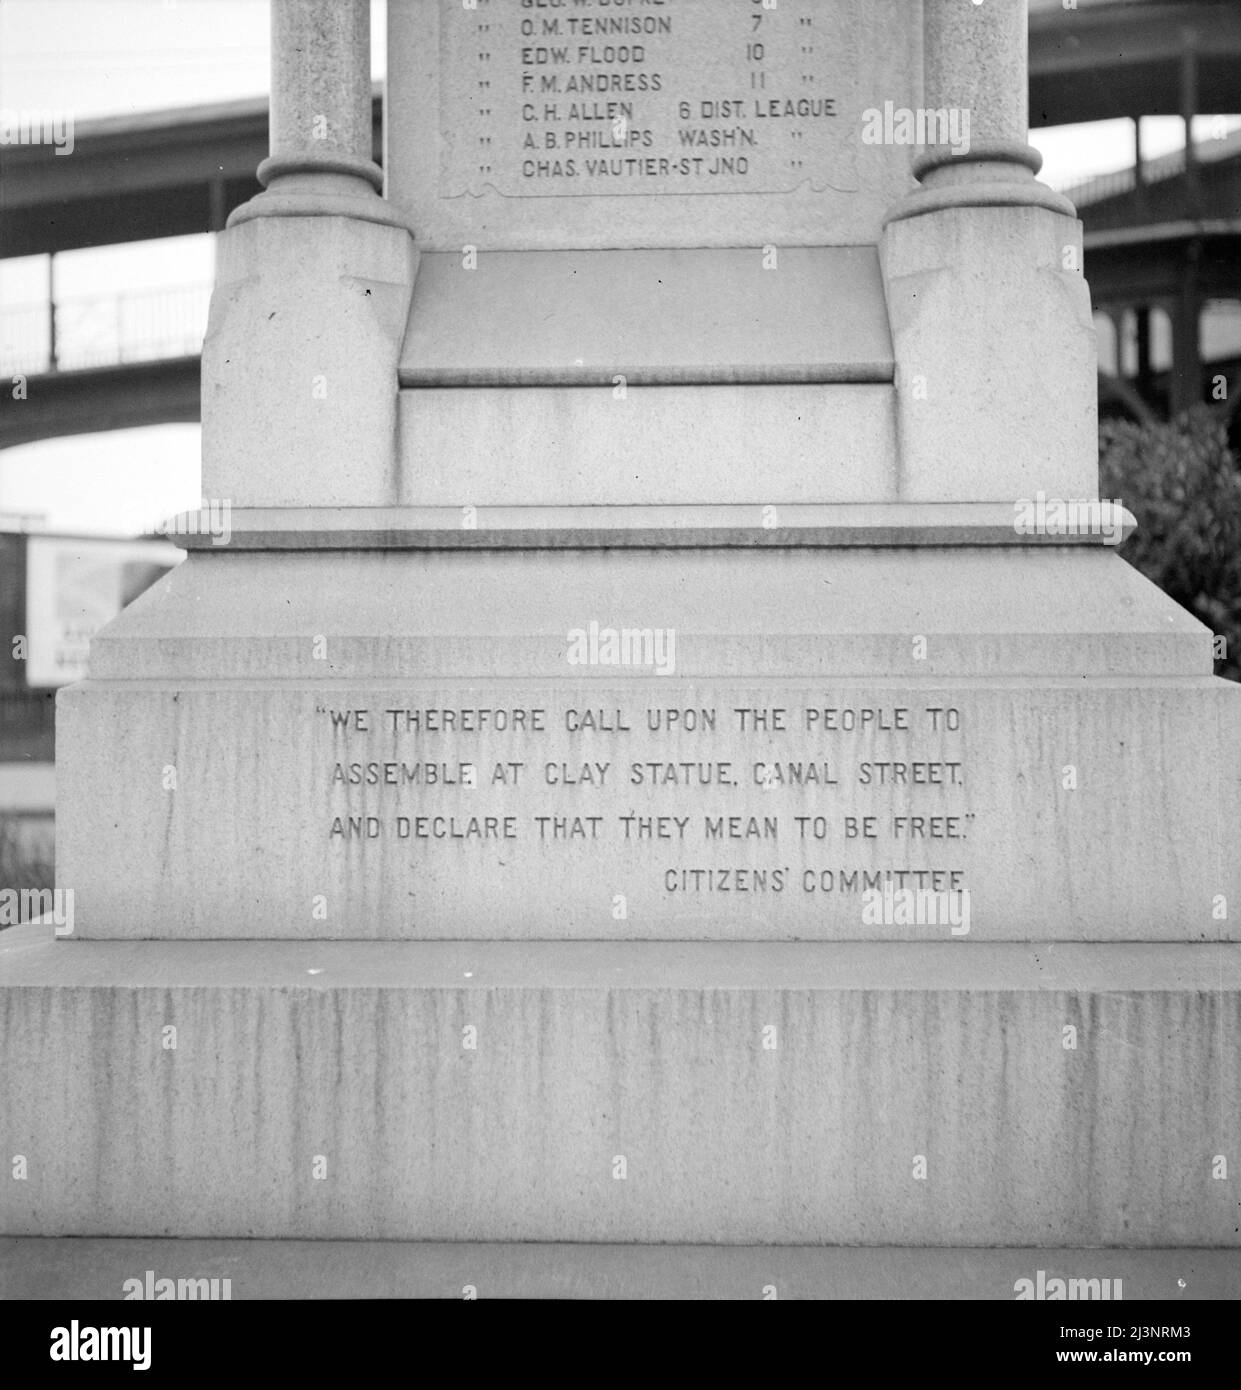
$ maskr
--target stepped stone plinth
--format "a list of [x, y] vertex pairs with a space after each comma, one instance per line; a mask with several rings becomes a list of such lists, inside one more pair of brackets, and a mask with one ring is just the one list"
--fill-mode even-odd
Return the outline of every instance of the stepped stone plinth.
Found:
[[[676, 1246], [698, 1294], [748, 1288], [725, 1248], [758, 1247], [815, 1293], [839, 1292], [845, 1247], [994, 1250], [945, 1264], [954, 1292], [1010, 1297], [1032, 1249], [1094, 1249], [1092, 1271], [1159, 1295], [1167, 1270], [1238, 1249], [1241, 1054], [1241, 689], [1213, 678], [1211, 634], [1115, 555], [1133, 518], [1097, 493], [1094, 331], [1074, 209], [1040, 183], [1027, 137], [1024, 3], [784, 0], [772, 10], [700, 0], [630, 8], [416, 0], [390, 6], [385, 172], [371, 163], [366, 0], [273, 0], [272, 150], [259, 194], [223, 233], [203, 365], [204, 495], [230, 503], [230, 543], [187, 533], [188, 557], [94, 640], [89, 678], [58, 696], [58, 877], [75, 894], [72, 932], [36, 926], [0, 934], [0, 1140], [26, 1175], [0, 1185], [0, 1233], [259, 1241], [418, 1242], [437, 1271], [468, 1249], [510, 1290], [532, 1242], [574, 1246], [574, 1277], [531, 1273], [537, 1292], [624, 1292], [653, 1245]], [[868, 1288], [926, 1290], [925, 1265], [861, 1254]]]

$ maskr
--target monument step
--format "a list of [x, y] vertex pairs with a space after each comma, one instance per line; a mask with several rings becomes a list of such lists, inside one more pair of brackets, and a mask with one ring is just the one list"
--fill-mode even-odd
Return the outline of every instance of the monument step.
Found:
[[1241, 1247], [1235, 1185], [1226, 1168], [1241, 1139], [1235, 1096], [1241, 1079], [1241, 946], [920, 944], [129, 942], [56, 941], [46, 926], [0, 933], [0, 1132], [13, 1179], [0, 1184], [0, 1231], [10, 1234], [827, 1245]]
[[618, 379], [629, 385], [892, 382], [895, 364], [876, 247], [757, 247], [742, 249], [504, 252], [422, 254], [399, 371], [402, 387], [552, 385], [614, 388]]
[[233, 1300], [470, 1298], [545, 1299], [1008, 1300], [1024, 1296], [1119, 1301], [1196, 1301], [1241, 1299], [1241, 1252], [1187, 1248], [1130, 1249], [772, 1246], [718, 1246], [564, 1243], [443, 1243], [388, 1240], [354, 1241], [0, 1237], [0, 1299], [229, 1298]]
[[[322, 550], [232, 551], [227, 546], [198, 549], [121, 613], [91, 644], [91, 677], [96, 680], [243, 678], [495, 678], [530, 679], [609, 678], [608, 663], [576, 664], [569, 658], [568, 633], [590, 625], [676, 633], [675, 671], [659, 671], [661, 685], [674, 674], [694, 681], [734, 675], [765, 681], [802, 678], [817, 682], [889, 675], [903, 683], [924, 678], [1057, 677], [1076, 682], [1099, 677], [1211, 677], [1212, 634], [1105, 545], [894, 545], [838, 549], [680, 546], [671, 531], [666, 545], [608, 549], [597, 536], [583, 549], [473, 551], [448, 544], [436, 550], [341, 549], [331, 556], [331, 583], [323, 583]], [[763, 513], [756, 506], [750, 517], [761, 534]]]

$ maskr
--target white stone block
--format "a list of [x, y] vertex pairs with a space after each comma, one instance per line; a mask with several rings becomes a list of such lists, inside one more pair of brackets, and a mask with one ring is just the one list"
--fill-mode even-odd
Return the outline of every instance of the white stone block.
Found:
[[1038, 491], [1067, 501], [1097, 498], [1097, 418], [1095, 341], [1088, 287], [1082, 274], [1081, 223], [1038, 207], [949, 208], [888, 223], [881, 247], [896, 363], [900, 496], [903, 501], [1016, 500], [1034, 498]]
[[417, 265], [412, 237], [403, 229], [342, 217], [263, 217], [221, 233], [217, 279], [203, 353], [203, 496], [241, 506], [390, 505], [397, 497], [395, 442], [398, 361]]

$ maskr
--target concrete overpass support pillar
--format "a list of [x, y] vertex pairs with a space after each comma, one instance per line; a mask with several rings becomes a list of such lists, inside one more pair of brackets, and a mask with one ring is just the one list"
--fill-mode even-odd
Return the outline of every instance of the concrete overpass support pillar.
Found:
[[233, 213], [217, 250], [217, 279], [203, 355], [203, 476], [205, 497], [237, 507], [384, 506], [398, 498], [396, 455], [397, 365], [418, 263], [411, 231], [382, 195], [383, 175], [372, 157], [369, 0], [272, 0], [270, 156], [257, 169], [265, 190]]
[[[896, 356], [902, 483], [907, 501], [1015, 500], [1043, 491], [1049, 496], [1080, 499], [1097, 497], [1096, 339], [1082, 261], [1082, 230], [1071, 203], [1036, 180], [1042, 158], [1028, 145], [1027, 4], [1022, 0], [976, 5], [954, 0], [924, 0], [924, 140], [911, 169], [921, 185], [889, 211], [881, 247]], [[1024, 345], [1032, 340], [1057, 346], [1033, 358]]]
[[1135, 305], [1136, 359], [1135, 385], [1143, 399], [1149, 400], [1153, 377], [1151, 342], [1151, 310], [1148, 304]]
[[1180, 292], [1172, 308], [1172, 370], [1170, 376], [1170, 411], [1174, 417], [1202, 401], [1202, 366], [1200, 332], [1202, 303], [1199, 289], [1197, 263], [1202, 247], [1195, 240], [1186, 245], [1184, 263], [1182, 268]]

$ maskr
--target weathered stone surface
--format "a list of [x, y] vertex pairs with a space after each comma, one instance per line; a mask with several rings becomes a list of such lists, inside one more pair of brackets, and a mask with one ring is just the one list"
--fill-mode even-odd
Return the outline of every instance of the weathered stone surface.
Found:
[[767, 505], [898, 500], [895, 399], [891, 386], [873, 384], [684, 386], [590, 387], [512, 387], [467, 391], [452, 388], [401, 390], [398, 419], [401, 472], [398, 502], [411, 506], [742, 504]]
[[334, 158], [365, 159], [371, 158], [370, 13], [365, 0], [343, 0], [327, 5], [311, 0], [278, 0], [272, 7], [272, 87], [276, 94], [271, 113], [271, 153], [277, 159], [311, 165]]
[[[401, 380], [407, 386], [588, 385], [705, 384], [892, 382], [893, 356], [878, 257], [873, 247], [805, 248], [781, 247], [702, 251], [489, 252], [467, 265], [463, 256], [438, 253], [422, 256], [402, 357]], [[599, 411], [600, 427], [616, 429], [615, 413]], [[700, 395], [701, 414], [709, 413], [712, 395]]]
[[[621, 627], [677, 629], [677, 675], [696, 680], [716, 678], [840, 680], [863, 678], [1047, 677], [1059, 679], [1209, 677], [1213, 669], [1208, 629], [1104, 547], [879, 547], [861, 550], [678, 548], [675, 533], [663, 547], [622, 548], [618, 548], [524, 554], [505, 549], [485, 554], [453, 548], [414, 553], [343, 551], [330, 557], [332, 583], [324, 583], [321, 550], [232, 555], [211, 549], [196, 554], [146, 592], [93, 640], [93, 680], [370, 679], [615, 679], [617, 668], [569, 665], [566, 634], [595, 618]], [[763, 534], [763, 510], [750, 513], [755, 534]], [[927, 637], [925, 658], [919, 661], [912, 639]], [[314, 637], [327, 635], [325, 654], [316, 657]]]
[[[427, 683], [198, 683], [193, 689], [80, 687], [61, 701], [61, 884], [74, 887], [80, 936], [428, 938], [948, 939], [959, 927], [976, 939], [1198, 940], [1236, 933], [1219, 904], [1241, 900], [1241, 872], [1229, 833], [1241, 809], [1241, 701], [1209, 684], [938, 683], [685, 683]], [[903, 915], [882, 924], [866, 914], [867, 891], [969, 892], [969, 920]]]
[[1197, 946], [566, 944], [96, 943], [52, 940], [46, 928], [16, 928], [0, 935], [0, 1103], [6, 1152], [26, 1155], [28, 1178], [0, 1183], [0, 1231], [19, 1233], [798, 1244], [1238, 1246], [1234, 1185], [1212, 1178], [1213, 1156], [1236, 1152], [1241, 963], [1237, 947]]
[[1021, 1280], [1038, 1278], [1093, 1281], [1071, 1297], [1100, 1297], [1107, 1279], [1110, 1299], [1195, 1301], [1241, 1298], [1241, 1257], [1236, 1250], [1187, 1248], [1082, 1250], [880, 1247], [588, 1244], [152, 1238], [0, 1238], [0, 1298], [117, 1299], [129, 1278], [216, 1279], [232, 1299], [428, 1298], [693, 1299], [1015, 1299]]
[[418, 261], [408, 230], [344, 217], [259, 217], [220, 235], [217, 280], [203, 352], [203, 495], [239, 506], [317, 505], [389, 505], [397, 501], [395, 438], [397, 365]]
[[[1226, 829], [1241, 820], [1241, 692], [1210, 677], [1209, 635], [1104, 549], [727, 552], [723, 551], [357, 554], [333, 561], [334, 586], [321, 586], [322, 555], [194, 555], [96, 641], [92, 680], [59, 696], [60, 882], [75, 889], [79, 934], [373, 938], [502, 938], [945, 939], [944, 919], [866, 918], [865, 889], [970, 891], [969, 934], [979, 939], [1215, 939], [1232, 932], [1223, 903], [1241, 897], [1241, 870]], [[651, 639], [607, 649], [626, 629]]]
[[1006, 5], [958, 5], [952, 0], [924, 0], [924, 35], [925, 96], [929, 107], [963, 110], [971, 113], [971, 141], [992, 143], [1025, 141], [1028, 127], [1028, 44], [1026, 4], [1020, 2]]
[[1082, 273], [1081, 223], [1039, 207], [950, 208], [888, 224], [881, 249], [897, 362], [898, 428], [902, 500], [936, 501], [1032, 498], [1038, 490], [1067, 501], [1094, 498], [1098, 490], [1096, 352], [1089, 291]]

